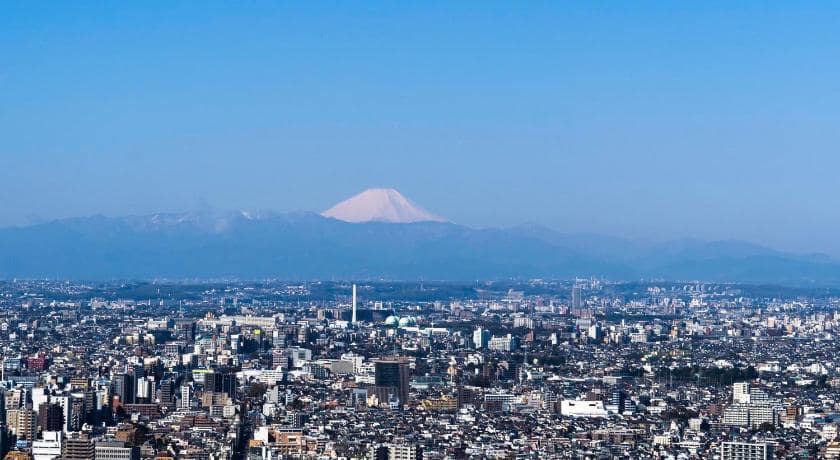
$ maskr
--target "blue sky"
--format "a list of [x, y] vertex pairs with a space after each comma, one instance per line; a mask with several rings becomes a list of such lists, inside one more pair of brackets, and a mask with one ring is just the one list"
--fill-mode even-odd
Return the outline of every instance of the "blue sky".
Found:
[[789, 250], [840, 253], [840, 189], [837, 178], [840, 167], [840, 9], [829, 4], [703, 2], [697, 5], [663, 2], [30, 2], [5, 1], [0, 10], [0, 225], [19, 225], [44, 219], [93, 214], [117, 215], [188, 210], [208, 206], [221, 209], [321, 210], [363, 189], [378, 186], [394, 187], [435, 213], [472, 226], [505, 226], [534, 221], [567, 232], [589, 231], [647, 239], [690, 237], [749, 240]]

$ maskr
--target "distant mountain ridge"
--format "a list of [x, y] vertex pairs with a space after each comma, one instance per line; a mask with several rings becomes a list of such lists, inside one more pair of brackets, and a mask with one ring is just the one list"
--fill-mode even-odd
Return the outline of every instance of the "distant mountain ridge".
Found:
[[180, 213], [125, 217], [93, 217], [58, 220], [30, 226], [0, 229], [0, 278], [105, 279], [198, 278], [367, 279], [416, 279], [460, 281], [486, 279], [569, 278], [595, 276], [624, 280], [639, 279], [696, 280], [723, 282], [776, 283], [796, 285], [840, 285], [840, 262], [824, 256], [791, 254], [740, 241], [679, 240], [665, 243], [645, 244], [619, 238], [589, 234], [565, 234], [534, 225], [502, 229], [476, 229], [448, 222], [428, 221], [405, 223], [369, 222], [351, 223], [309, 212], [285, 213], [233, 212], [225, 213]]

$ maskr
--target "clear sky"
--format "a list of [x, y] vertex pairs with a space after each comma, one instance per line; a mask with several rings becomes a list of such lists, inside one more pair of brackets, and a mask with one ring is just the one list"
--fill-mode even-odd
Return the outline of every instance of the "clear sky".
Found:
[[215, 2], [36, 2], [0, 1], [0, 225], [18, 225], [45, 219], [92, 214], [118, 215], [188, 210], [210, 206], [218, 209], [321, 210], [367, 187], [393, 187], [435, 213], [472, 226], [505, 226], [534, 221], [567, 232], [589, 231], [640, 238], [744, 239], [785, 249], [840, 254], [840, 9], [827, 3], [677, 2]]

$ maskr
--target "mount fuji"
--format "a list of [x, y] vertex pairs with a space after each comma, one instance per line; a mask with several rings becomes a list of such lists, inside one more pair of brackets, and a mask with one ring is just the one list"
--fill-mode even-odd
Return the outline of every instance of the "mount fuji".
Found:
[[353, 223], [372, 222], [403, 223], [428, 222], [442, 222], [447, 221], [441, 217], [431, 213], [413, 202], [394, 189], [376, 188], [371, 188], [335, 205], [321, 214], [322, 216]]

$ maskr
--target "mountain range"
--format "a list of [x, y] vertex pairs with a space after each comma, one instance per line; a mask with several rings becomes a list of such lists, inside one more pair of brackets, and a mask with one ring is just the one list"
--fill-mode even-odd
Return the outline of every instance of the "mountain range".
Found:
[[147, 216], [117, 217], [98, 216], [57, 220], [24, 227], [0, 228], [0, 278], [106, 279], [215, 278], [259, 279], [415, 279], [460, 281], [517, 278], [565, 279], [594, 276], [625, 280], [642, 279], [789, 284], [794, 285], [840, 285], [840, 262], [826, 256], [792, 254], [745, 242], [686, 239], [660, 243], [646, 243], [595, 234], [567, 234], [537, 225], [481, 229], [451, 223], [413, 204], [410, 200], [386, 190], [338, 205], [320, 214], [309, 212], [282, 213], [218, 212], [159, 214]]

